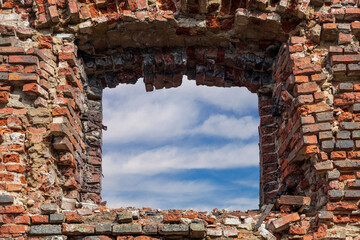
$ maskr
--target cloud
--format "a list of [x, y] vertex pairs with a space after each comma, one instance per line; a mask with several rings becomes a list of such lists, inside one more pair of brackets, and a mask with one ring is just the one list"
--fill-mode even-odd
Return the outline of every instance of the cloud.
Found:
[[257, 198], [249, 198], [241, 197], [235, 199], [225, 200], [224, 203], [225, 208], [231, 210], [240, 210], [244, 211], [247, 210], [258, 209], [259, 203], [259, 199]]
[[167, 146], [153, 149], [142, 152], [141, 151], [134, 153], [112, 152], [106, 153], [103, 157], [103, 171], [105, 175], [128, 174], [133, 174], [152, 175], [163, 172], [167, 172], [176, 170], [205, 169], [222, 169], [240, 167], [257, 166], [259, 163], [259, 151], [257, 143], [244, 144], [246, 145], [229, 144], [218, 148], [209, 147], [189, 148], [169, 147]]
[[[259, 119], [251, 116], [241, 116], [252, 109], [256, 109], [257, 100], [255, 95], [242, 88], [214, 88], [199, 86], [195, 87], [194, 81], [184, 81], [183, 86], [176, 89], [159, 90], [149, 93], [145, 92], [141, 85], [131, 86], [120, 86], [115, 89], [106, 89], [103, 102], [104, 116], [104, 125], [108, 126], [108, 131], [104, 131], [104, 144], [111, 143], [150, 142], [164, 142], [170, 139], [179, 138], [196, 133], [199, 133], [228, 138], [233, 138], [246, 139], [256, 135]], [[198, 120], [202, 118], [202, 110], [207, 109], [204, 105], [210, 105], [214, 108], [230, 111], [234, 111], [238, 116], [227, 116], [223, 114], [211, 116], [202, 123]]]
[[233, 117], [229, 117], [225, 115], [211, 115], [207, 120], [202, 123], [203, 124], [193, 131], [194, 133], [205, 134], [221, 137], [231, 138], [238, 139], [247, 139], [258, 135], [258, 131], [259, 119], [251, 116], [247, 116], [238, 118]]
[[232, 182], [241, 186], [253, 188], [258, 189], [259, 187], [259, 180], [237, 180]]

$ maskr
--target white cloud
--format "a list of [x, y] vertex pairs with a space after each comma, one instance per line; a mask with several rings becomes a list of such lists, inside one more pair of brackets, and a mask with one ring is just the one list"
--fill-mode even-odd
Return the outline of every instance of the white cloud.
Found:
[[127, 154], [120, 152], [112, 152], [106, 153], [103, 157], [103, 171], [105, 175], [127, 174], [131, 173], [133, 174], [154, 175], [163, 172], [167, 172], [176, 170], [191, 169], [222, 169], [240, 167], [258, 166], [259, 162], [259, 152], [257, 143], [249, 143], [251, 144], [241, 145], [232, 144], [217, 148], [203, 147], [187, 149], [172, 147], [163, 147], [141, 152]]
[[235, 180], [237, 181], [233, 181], [233, 183], [238, 184], [238, 185], [257, 189], [259, 188], [259, 182], [258, 180], [254, 181], [256, 180]]
[[242, 198], [238, 198], [227, 200], [224, 201], [224, 205], [226, 209], [233, 210], [247, 210], [258, 209], [258, 206], [259, 202], [258, 198], [252, 198], [240, 197]]
[[[213, 88], [201, 86], [195, 86], [194, 81], [185, 80], [182, 86], [176, 89], [170, 89], [158, 90], [147, 94], [141, 85], [144, 83], [139, 82], [137, 86], [126, 86], [122, 85], [114, 89], [105, 89], [105, 96], [103, 101], [104, 121], [104, 125], [108, 126], [108, 130], [104, 132], [104, 143], [155, 142], [163, 142], [173, 138], [199, 133], [230, 138], [246, 139], [256, 135], [257, 129], [258, 119], [250, 116], [243, 117], [241, 116], [250, 111], [256, 109], [257, 99], [256, 95], [249, 92], [243, 88]], [[240, 117], [228, 117], [224, 115], [218, 115], [212, 116], [204, 122], [200, 128], [198, 127], [202, 104], [199, 103], [206, 103], [224, 110], [229, 110], [235, 112]]]
[[225, 115], [211, 115], [207, 120], [203, 122], [201, 126], [192, 132], [195, 133], [206, 134], [216, 136], [229, 138], [240, 139], [247, 139], [258, 135], [258, 131], [259, 119], [251, 116], [247, 116], [238, 118], [233, 117], [229, 117]]

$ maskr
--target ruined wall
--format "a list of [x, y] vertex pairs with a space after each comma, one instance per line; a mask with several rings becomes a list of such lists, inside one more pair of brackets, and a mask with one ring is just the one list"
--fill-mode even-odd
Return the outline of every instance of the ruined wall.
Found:
[[[126, 0], [35, 0], [1, 1], [0, 18], [0, 147], [1, 153], [0, 176], [0, 237], [18, 239], [155, 239], [174, 238], [316, 239], [338, 239], [357, 240], [360, 232], [358, 202], [360, 198], [360, 117], [360, 52], [359, 48], [360, 26], [360, 10], [358, 1], [334, 1], [200, 0]], [[200, 85], [223, 87], [246, 87], [259, 97], [260, 175], [260, 210], [244, 213], [215, 210], [210, 213], [176, 210], [166, 211], [126, 208], [110, 210], [101, 205], [101, 160], [102, 108], [101, 101], [103, 88], [135, 83], [139, 78], [144, 78], [145, 91], [181, 86], [183, 74]], [[253, 228], [260, 218], [263, 225], [258, 229]], [[272, 212], [264, 215], [266, 207]]]

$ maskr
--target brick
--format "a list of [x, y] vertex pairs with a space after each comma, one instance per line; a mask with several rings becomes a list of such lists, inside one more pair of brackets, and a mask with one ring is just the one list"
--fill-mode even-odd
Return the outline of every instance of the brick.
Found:
[[316, 116], [316, 121], [319, 122], [331, 122], [333, 119], [333, 113], [331, 112], [320, 112], [322, 113], [317, 113]]
[[322, 142], [321, 145], [322, 149], [325, 151], [331, 151], [333, 150], [335, 145], [335, 141], [331, 140], [326, 140]]
[[20, 206], [16, 206], [12, 205], [13, 206], [2, 206], [0, 209], [0, 213], [3, 214], [18, 214], [25, 213], [25, 212], [24, 208]]
[[9, 94], [6, 92], [0, 92], [0, 103], [8, 103], [9, 99]]
[[341, 202], [335, 202], [333, 203], [327, 203], [327, 210], [330, 211], [354, 211], [358, 209], [356, 204], [355, 203]]
[[331, 57], [332, 61], [333, 64], [342, 63], [347, 63], [345, 64], [352, 63], [356, 63], [360, 62], [360, 54], [356, 55], [334, 55]]
[[19, 155], [17, 154], [7, 154], [3, 156], [3, 162], [6, 163], [18, 163], [20, 162], [19, 157]]
[[7, 184], [7, 191], [12, 192], [21, 192], [23, 189], [23, 185], [21, 184]]
[[340, 161], [335, 161], [333, 162], [335, 167], [337, 168], [344, 169], [349, 169], [360, 168], [360, 161], [358, 160], [344, 160]]
[[327, 178], [330, 180], [335, 180], [339, 179], [340, 175], [340, 172], [337, 170], [331, 170], [333, 171], [328, 171], [327, 174]]
[[112, 230], [111, 224], [99, 224], [95, 226], [95, 232], [98, 234], [110, 234]]
[[180, 223], [181, 218], [181, 214], [171, 213], [169, 214], [165, 214], [164, 217], [164, 223]]
[[81, 224], [65, 224], [61, 225], [63, 226], [62, 230], [64, 234], [70, 234], [74, 235], [75, 234], [79, 235], [86, 234], [94, 234], [95, 230], [95, 228], [93, 225]]
[[132, 222], [132, 213], [130, 212], [118, 212], [117, 215], [117, 221], [120, 223], [128, 223]]
[[275, 220], [270, 223], [268, 228], [273, 232], [278, 232], [284, 230], [289, 227], [289, 224], [300, 220], [298, 213], [291, 213], [293, 214], [289, 214]]
[[38, 58], [34, 56], [24, 55], [10, 55], [9, 58], [9, 63], [14, 64], [23, 64], [25, 65], [30, 64], [34, 64], [38, 65], [39, 60], [38, 59]]
[[0, 205], [8, 204], [12, 204], [14, 202], [14, 198], [12, 196], [6, 195], [0, 195]]
[[15, 223], [18, 224], [23, 224], [30, 225], [30, 217], [27, 215], [22, 215], [20, 216], [16, 216], [14, 220]]
[[59, 60], [63, 60], [68, 62], [71, 66], [74, 66], [76, 61], [73, 53], [69, 52], [59, 52]]
[[192, 223], [189, 225], [190, 231], [190, 237], [193, 238], [201, 239], [205, 237], [206, 233], [206, 229], [204, 225], [204, 223]]
[[52, 223], [63, 223], [65, 219], [65, 218], [64, 214], [50, 214], [49, 217], [49, 222]]
[[352, 42], [352, 35], [350, 34], [348, 34], [340, 32], [339, 34], [338, 43], [340, 44], [344, 44]]
[[112, 232], [113, 235], [130, 234], [141, 234], [142, 230], [142, 228], [140, 224], [121, 224], [119, 225], [113, 225]]
[[360, 65], [359, 63], [357, 64], [350, 64], [346, 65], [348, 66], [348, 75], [351, 76], [355, 76], [360, 75]]
[[23, 92], [29, 95], [34, 96], [40, 96], [46, 99], [50, 98], [48, 92], [39, 85], [36, 83], [28, 83], [30, 84], [25, 84], [23, 87]]
[[334, 212], [328, 211], [320, 211], [319, 210], [318, 215], [319, 220], [324, 221], [332, 221], [334, 216], [333, 213]]
[[8, 46], [6, 47], [0, 47], [0, 54], [8, 55], [11, 54], [25, 54], [24, 48], [22, 47], [14, 47]]
[[333, 151], [332, 153], [331, 151], [330, 158], [334, 160], [338, 160], [345, 159], [346, 157], [346, 151]]
[[51, 21], [55, 23], [59, 22], [59, 17], [56, 6], [54, 4], [53, 6], [49, 6], [48, 9], [50, 16]]
[[360, 129], [360, 123], [358, 122], [341, 122], [340, 125], [341, 128], [347, 130], [351, 130]]
[[346, 15], [345, 13], [345, 20], [359, 20], [360, 18], [360, 9], [358, 8], [346, 8], [345, 11]]
[[350, 221], [349, 216], [347, 215], [334, 215], [334, 223], [346, 223]]
[[39, 80], [39, 78], [37, 74], [35, 73], [9, 73], [8, 80], [11, 81], [31, 82], [38, 82]]
[[47, 225], [43, 224], [45, 225], [35, 225], [31, 226], [30, 230], [30, 234], [37, 235], [52, 235], [61, 234], [62, 232], [61, 225]]
[[353, 149], [354, 145], [354, 141], [350, 140], [337, 140], [336, 143], [336, 148], [338, 149], [349, 150]]
[[10, 172], [23, 173], [24, 171], [24, 167], [22, 165], [16, 164], [11, 164], [13, 165], [8, 165], [6, 166], [6, 170]]
[[342, 82], [338, 85], [340, 86], [338, 87], [340, 91], [353, 91], [353, 84], [351, 83], [346, 83]]
[[345, 199], [356, 199], [360, 198], [360, 190], [345, 190], [344, 193], [345, 193], [344, 196]]
[[307, 82], [309, 83], [303, 83], [295, 86], [294, 88], [294, 92], [297, 96], [297, 94], [302, 94], [313, 93], [317, 91], [318, 89], [318, 87], [316, 83], [312, 82]]
[[279, 200], [279, 204], [286, 205], [306, 206], [309, 206], [311, 202], [311, 199], [309, 197], [299, 196], [286, 195], [282, 195]]
[[330, 190], [329, 189], [328, 194], [329, 199], [333, 200], [337, 200], [342, 198], [344, 194], [342, 190]]
[[319, 162], [314, 165], [315, 168], [317, 172], [329, 171], [333, 170], [333, 164], [331, 160], [326, 160], [328, 161]]
[[331, 126], [330, 123], [326, 122], [324, 123], [319, 123], [306, 125], [302, 126], [301, 130], [303, 131], [301, 132], [305, 134], [310, 133], [315, 133], [320, 131], [324, 131], [331, 130]]
[[49, 216], [47, 215], [35, 215], [31, 216], [31, 223], [34, 224], [44, 224], [49, 222]]
[[45, 203], [41, 204], [40, 208], [42, 212], [42, 213], [47, 214], [49, 214], [57, 212], [57, 204], [55, 203]]
[[73, 212], [69, 212], [71, 213], [66, 213], [66, 222], [71, 223], [82, 223], [83, 221], [82, 216], [80, 214]]

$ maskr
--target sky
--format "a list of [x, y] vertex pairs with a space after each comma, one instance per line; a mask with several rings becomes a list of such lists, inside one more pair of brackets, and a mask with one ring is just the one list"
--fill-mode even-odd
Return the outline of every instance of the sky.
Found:
[[257, 107], [258, 103], [256, 94], [252, 94], [245, 88], [225, 88], [196, 86], [195, 82], [184, 77], [182, 85], [178, 88], [164, 89], [146, 92], [142, 78], [134, 85], [122, 84], [113, 89], [105, 89], [103, 93], [103, 124], [109, 128], [103, 132], [103, 184], [102, 197], [109, 207], [150, 207], [154, 209], [192, 209], [200, 211], [210, 211], [215, 208], [221, 209], [238, 210], [257, 209], [259, 201], [259, 162], [258, 131], [259, 119]]

